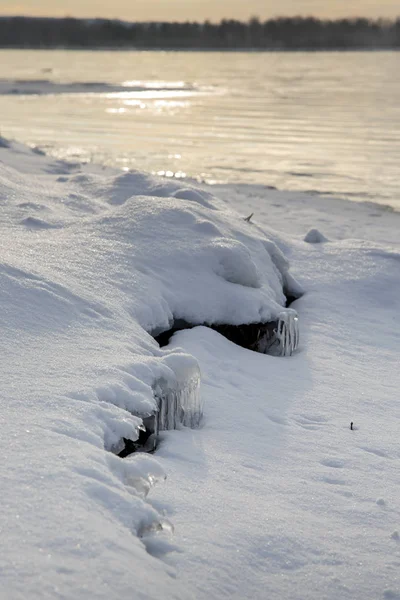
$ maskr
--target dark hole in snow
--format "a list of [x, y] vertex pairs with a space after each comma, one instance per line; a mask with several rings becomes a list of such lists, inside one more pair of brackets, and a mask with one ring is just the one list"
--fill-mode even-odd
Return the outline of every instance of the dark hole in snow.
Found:
[[257, 352], [266, 353], [270, 352], [276, 343], [276, 334], [278, 327], [278, 321], [266, 323], [261, 323], [235, 326], [229, 325], [219, 325], [211, 327], [232, 342], [240, 346]]
[[124, 458], [136, 452], [146, 452], [151, 453], [155, 451], [157, 446], [157, 437], [151, 427], [144, 430], [146, 431], [141, 431], [138, 439], [134, 441], [123, 437], [124, 447], [118, 454], [119, 457]]
[[154, 336], [155, 341], [156, 340], [160, 347], [164, 347], [167, 346], [171, 338], [176, 332], [181, 330], [184, 329], [188, 329], [194, 327], [188, 324], [187, 325], [186, 327], [172, 327], [171, 329], [164, 331], [158, 335]]
[[[276, 320], [265, 323], [254, 323], [237, 325], [225, 324], [213, 324], [201, 323], [195, 324], [189, 323], [181, 319], [175, 320], [170, 329], [153, 335], [154, 339], [159, 343], [160, 347], [166, 346], [174, 334], [180, 330], [189, 329], [199, 325], [208, 326], [222, 335], [232, 342], [240, 346], [253, 351], [276, 356], [289, 356], [297, 349], [299, 340], [298, 320], [296, 314], [290, 311], [285, 313], [283, 309], [282, 313]], [[285, 308], [289, 308], [292, 303], [301, 296], [285, 290]]]
[[291, 292], [287, 291], [284, 291], [286, 300], [285, 306], [286, 308], [290, 307], [293, 302], [298, 299], [302, 297], [302, 294], [300, 294], [296, 295]]
[[[298, 323], [298, 319], [294, 314], [286, 313], [285, 317], [266, 323], [255, 323], [238, 325], [222, 324], [205, 325], [216, 331], [232, 342], [244, 348], [261, 353], [277, 356], [285, 356], [290, 355], [297, 349], [299, 340]], [[167, 346], [174, 333], [183, 329], [191, 329], [197, 325], [187, 323], [184, 327], [181, 320], [178, 326], [175, 322], [173, 327], [167, 331], [165, 331], [154, 337], [161, 347]]]

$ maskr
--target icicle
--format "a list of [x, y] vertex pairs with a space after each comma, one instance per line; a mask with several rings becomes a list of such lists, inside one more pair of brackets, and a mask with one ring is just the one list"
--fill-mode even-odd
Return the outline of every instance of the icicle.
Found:
[[160, 379], [153, 385], [154, 393], [158, 407], [155, 428], [156, 431], [176, 429], [181, 425], [194, 428], [199, 426], [203, 412], [203, 406], [200, 391], [200, 373], [198, 369], [193, 369], [190, 373], [186, 371], [185, 376], [174, 388], [169, 386], [165, 379]]
[[276, 335], [276, 340], [275, 351], [277, 356], [290, 356], [297, 349], [299, 341], [299, 333], [298, 318], [295, 312], [288, 312], [279, 314], [278, 325]]
[[293, 310], [280, 313], [273, 329], [267, 329], [263, 338], [258, 345], [258, 351], [275, 356], [291, 356], [298, 347], [299, 341], [299, 330], [297, 314]]

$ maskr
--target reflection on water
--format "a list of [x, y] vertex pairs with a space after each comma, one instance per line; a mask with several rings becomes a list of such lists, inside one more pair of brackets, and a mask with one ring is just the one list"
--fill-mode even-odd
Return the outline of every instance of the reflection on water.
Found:
[[0, 105], [3, 135], [41, 146], [60, 157], [99, 161], [127, 169], [134, 168], [161, 173], [166, 176], [192, 177], [217, 182], [263, 183], [281, 188], [341, 195], [353, 199], [365, 199], [400, 207], [398, 191], [398, 167], [400, 156], [400, 54], [395, 52], [313, 53], [123, 52], [38, 51], [1, 51], [0, 72]]

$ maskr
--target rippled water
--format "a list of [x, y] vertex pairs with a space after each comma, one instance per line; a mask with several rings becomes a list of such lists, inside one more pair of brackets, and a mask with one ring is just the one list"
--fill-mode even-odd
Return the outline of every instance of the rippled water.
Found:
[[134, 168], [181, 177], [187, 176], [209, 181], [225, 182], [260, 183], [284, 189], [312, 191], [360, 200], [370, 200], [400, 208], [398, 186], [400, 151], [400, 52], [313, 53], [265, 53], [85, 51], [4, 51], [0, 51], [0, 106], [2, 135], [40, 146], [58, 156], [98, 161], [124, 168]]

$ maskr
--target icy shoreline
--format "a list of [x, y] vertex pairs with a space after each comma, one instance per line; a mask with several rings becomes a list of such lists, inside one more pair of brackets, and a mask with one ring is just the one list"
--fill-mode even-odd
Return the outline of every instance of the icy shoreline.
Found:
[[[142, 598], [203, 598], [310, 599], [397, 598], [399, 508], [398, 391], [400, 260], [398, 236], [400, 217], [372, 206], [333, 201], [328, 204], [302, 194], [281, 193], [261, 187], [223, 186], [196, 190], [176, 182], [157, 180], [143, 174], [121, 174], [101, 167], [73, 165], [49, 159], [19, 145], [4, 143], [0, 149], [2, 358], [1, 468], [3, 500], [0, 581], [3, 592], [13, 598]], [[286, 255], [307, 294], [292, 305], [300, 314], [303, 340], [299, 352], [288, 360], [257, 354], [238, 347], [204, 326], [177, 333], [163, 350], [148, 333], [164, 329], [176, 318], [196, 323], [217, 322], [228, 314], [232, 323], [276, 318], [285, 302], [281, 287], [289, 276]], [[123, 437], [134, 439], [141, 421], [130, 413], [154, 411], [154, 379], [173, 384], [183, 363], [189, 368], [200, 365], [205, 416], [201, 429], [164, 433], [156, 457], [134, 456], [123, 460], [103, 448], [116, 450]], [[242, 217], [255, 212], [251, 225], [231, 211], [235, 207]], [[311, 228], [320, 230], [308, 238], [324, 243], [308, 243], [303, 240]], [[168, 473], [167, 481], [146, 495]]]
[[151, 85], [138, 81], [126, 82], [119, 85], [113, 85], [109, 83], [93, 81], [65, 82], [52, 81], [48, 79], [0, 79], [0, 95], [25, 95], [86, 94], [106, 94], [114, 97], [128, 95], [132, 97], [135, 93], [139, 93], [141, 97], [146, 97], [147, 94], [152, 97], [156, 97], [158, 93], [163, 96], [170, 94], [173, 96], [181, 96], [190, 95], [201, 90], [193, 86], [179, 82], [175, 84], [169, 84], [162, 82]]

